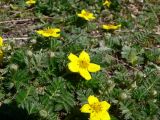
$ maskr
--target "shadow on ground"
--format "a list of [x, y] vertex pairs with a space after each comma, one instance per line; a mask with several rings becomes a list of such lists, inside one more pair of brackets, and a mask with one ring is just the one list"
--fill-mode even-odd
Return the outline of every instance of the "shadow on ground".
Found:
[[19, 108], [18, 107], [16, 103], [12, 103], [10, 104], [2, 104], [0, 108], [0, 120], [37, 120], [35, 116], [31, 115], [28, 115], [27, 111], [23, 109]]

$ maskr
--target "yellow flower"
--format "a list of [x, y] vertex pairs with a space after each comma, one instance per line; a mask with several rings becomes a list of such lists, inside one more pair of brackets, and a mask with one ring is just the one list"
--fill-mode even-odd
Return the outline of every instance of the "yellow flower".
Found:
[[72, 72], [76, 72], [80, 73], [81, 76], [87, 80], [90, 80], [91, 78], [91, 76], [89, 72], [96, 72], [100, 70], [100, 66], [96, 64], [92, 63], [90, 63], [90, 59], [89, 54], [84, 51], [82, 51], [79, 56], [79, 58], [75, 55], [71, 53], [70, 54], [68, 57], [69, 60], [71, 61], [68, 65], [69, 70]]
[[0, 47], [4, 46], [3, 45], [3, 40], [1, 36], [0, 38]]
[[25, 2], [27, 3], [26, 4], [30, 6], [31, 5], [36, 3], [36, 0], [29, 0]]
[[88, 99], [88, 103], [90, 104], [85, 104], [82, 106], [80, 110], [82, 111], [80, 112], [86, 113], [90, 113], [90, 120], [110, 120], [110, 117], [108, 112], [106, 111], [110, 108], [110, 104], [109, 103], [105, 101], [99, 102], [98, 98], [97, 98], [94, 96], [89, 96]]
[[113, 25], [109, 24], [107, 25], [102, 25], [102, 28], [108, 30], [115, 30], [121, 27], [121, 24], [117, 25]]
[[0, 63], [2, 61], [3, 55], [3, 50], [2, 52], [1, 47], [3, 47], [3, 40], [1, 36], [0, 38]]
[[83, 18], [88, 21], [95, 19], [94, 15], [91, 13], [85, 10], [82, 10], [80, 14], [76, 14], [79, 15], [77, 16]]
[[111, 3], [109, 0], [104, 0], [106, 1], [102, 4], [105, 5], [108, 7], [110, 7]]
[[60, 37], [60, 32], [59, 34], [60, 30], [61, 29], [55, 28], [46, 28], [48, 29], [40, 30], [36, 31], [37, 33], [45, 37]]

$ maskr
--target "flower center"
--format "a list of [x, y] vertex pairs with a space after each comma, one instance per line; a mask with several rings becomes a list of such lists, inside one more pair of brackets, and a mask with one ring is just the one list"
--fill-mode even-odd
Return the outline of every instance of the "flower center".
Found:
[[101, 112], [102, 110], [101, 104], [97, 103], [95, 103], [91, 105], [91, 108], [96, 112]]
[[51, 29], [47, 29], [45, 32], [49, 34], [55, 33], [55, 31]]
[[89, 13], [87, 12], [83, 14], [84, 16], [88, 17], [89, 15]]
[[84, 60], [80, 60], [79, 63], [80, 67], [85, 68], [87, 68], [89, 64], [88, 62]]

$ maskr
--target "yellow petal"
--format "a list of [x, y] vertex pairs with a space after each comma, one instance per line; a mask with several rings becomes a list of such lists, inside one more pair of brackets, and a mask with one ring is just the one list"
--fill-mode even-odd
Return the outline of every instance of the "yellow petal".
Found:
[[106, 0], [103, 4], [103, 5], [107, 5], [107, 7], [109, 7], [111, 3], [110, 1]]
[[70, 53], [68, 57], [68, 59], [72, 62], [74, 62], [78, 61], [78, 57], [75, 55], [71, 53]]
[[108, 24], [110, 25], [102, 25], [102, 28], [108, 30], [115, 30], [121, 27], [121, 24], [117, 25], [112, 25]]
[[90, 20], [90, 18], [85, 16], [83, 16], [84, 19], [88, 21]]
[[109, 113], [104, 111], [105, 112], [101, 112], [99, 115], [100, 119], [99, 117], [99, 120], [110, 120], [111, 119]]
[[68, 65], [69, 70], [72, 72], [78, 72], [79, 71], [79, 67], [77, 63], [78, 62], [70, 62]]
[[79, 59], [85, 61], [89, 63], [90, 62], [90, 58], [89, 54], [84, 51], [82, 51], [79, 56]]
[[84, 14], [89, 13], [87, 11], [83, 9], [81, 12], [81, 14]]
[[77, 16], [83, 18], [88, 21], [95, 19], [94, 15], [91, 13], [83, 9], [80, 14], [77, 14]]
[[39, 34], [44, 36], [45, 37], [60, 37], [60, 32], [59, 34], [60, 30], [59, 28], [46, 28], [48, 29], [40, 30], [35, 31]]
[[27, 5], [35, 4], [37, 2], [34, 0], [29, 0], [27, 1], [26, 2]]
[[77, 14], [77, 16], [84, 18], [86, 13], [86, 11], [84, 9], [80, 12], [82, 13]]
[[88, 16], [86, 16], [83, 14], [77, 14], [77, 16], [83, 18], [88, 21], [89, 21], [89, 20]]
[[92, 95], [88, 97], [88, 103], [91, 105], [95, 103], [99, 103], [99, 102], [98, 98]]
[[92, 15], [94, 14], [89, 14], [87, 18], [90, 20], [92, 20], [96, 18]]
[[79, 72], [81, 76], [87, 80], [90, 80], [91, 79], [91, 75], [90, 74], [87, 70], [88, 69], [83, 68], [79, 68]]
[[107, 111], [110, 107], [111, 106], [108, 102], [104, 101], [100, 102], [100, 103], [103, 111]]
[[95, 16], [94, 18], [93, 13], [90, 17], [90, 19], [95, 19]]
[[56, 34], [52, 34], [49, 36], [56, 37], [60, 37], [60, 34], [54, 33]]
[[0, 38], [0, 47], [4, 46], [3, 45], [3, 40], [1, 36]]
[[100, 65], [94, 64], [95, 63], [90, 63], [88, 67], [88, 71], [91, 72], [96, 72], [100, 70]]
[[83, 15], [81, 14], [77, 14], [78, 17], [83, 17]]
[[95, 112], [94, 112], [90, 114], [90, 119], [88, 120], [101, 120], [99, 114]]
[[41, 36], [42, 35], [45, 37], [49, 37], [51, 35], [45, 32], [42, 32]]
[[91, 108], [89, 104], [86, 104], [82, 106], [80, 110], [82, 111], [80, 112], [87, 113], [91, 113], [92, 112]]
[[41, 30], [38, 30], [36, 32], [39, 34], [41, 34], [45, 31]]
[[110, 117], [108, 112], [100, 112], [98, 113], [94, 112], [90, 114], [90, 120], [110, 120]]
[[58, 28], [54, 28], [52, 29], [56, 32], [59, 32], [62, 31]]

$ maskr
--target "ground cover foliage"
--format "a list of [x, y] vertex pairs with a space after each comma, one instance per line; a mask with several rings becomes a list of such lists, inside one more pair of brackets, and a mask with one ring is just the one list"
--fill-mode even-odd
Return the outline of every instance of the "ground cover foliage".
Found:
[[[0, 5], [1, 21], [8, 21], [18, 19], [30, 19], [26, 21], [15, 21], [0, 23], [0, 34], [4, 40], [5, 44], [3, 48], [4, 56], [0, 64], [0, 114], [4, 120], [8, 119], [45, 120], [87, 120], [90, 114], [85, 114], [80, 111], [81, 106], [87, 103], [87, 98], [91, 95], [98, 97], [101, 101], [106, 100], [112, 105], [108, 111], [112, 120], [158, 120], [160, 117], [160, 50], [160, 13], [160, 2], [151, 0], [138, 1], [130, 0], [111, 0], [111, 4], [109, 8], [103, 5], [104, 0], [37, 0], [36, 4], [32, 6], [27, 6], [24, 0], [1, 0]], [[92, 79], [87, 81], [77, 73], [72, 73], [68, 68], [67, 64], [70, 62], [68, 58], [69, 54], [72, 53], [78, 56], [84, 49], [90, 56], [91, 61], [101, 66], [101, 70], [95, 73], [91, 73]], [[44, 37], [35, 32], [36, 30], [54, 27], [61, 29], [60, 38]], [[91, 21], [86, 21], [76, 15], [83, 9], [86, 9], [94, 14], [96, 19]], [[102, 29], [102, 24], [121, 24], [121, 28], [117, 30], [109, 31]], [[24, 41], [20, 39], [16, 41], [12, 38], [24, 36], [28, 38]]]

